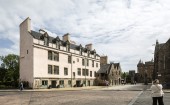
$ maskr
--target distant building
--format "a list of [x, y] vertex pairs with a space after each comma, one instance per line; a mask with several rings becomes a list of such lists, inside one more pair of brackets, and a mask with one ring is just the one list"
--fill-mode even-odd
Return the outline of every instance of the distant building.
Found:
[[157, 79], [157, 78], [159, 79], [161, 83], [168, 82], [166, 83], [170, 83], [170, 39], [165, 43], [158, 44], [160, 43], [157, 41], [156, 42], [154, 56], [154, 66], [153, 79]]
[[140, 74], [136, 74], [140, 76], [138, 78], [139, 82], [143, 82], [141, 83], [147, 82], [151, 82], [152, 80], [152, 76], [154, 67], [154, 63], [153, 59], [150, 61], [148, 61], [144, 63], [140, 60], [138, 64], [137, 65], [137, 72]]
[[38, 32], [31, 30], [31, 20], [32, 19], [28, 18], [27, 19], [23, 21], [20, 25], [20, 80], [23, 81], [28, 81], [31, 88], [46, 88], [50, 86], [53, 88], [60, 87], [84, 86], [89, 86], [93, 85], [96, 74], [96, 73], [100, 68], [100, 57], [92, 47], [92, 44], [89, 44], [84, 47], [80, 44], [81, 45], [76, 45], [75, 42], [71, 41], [68, 33], [64, 35], [62, 40], [57, 36], [56, 38], [52, 37], [45, 31], [41, 29]]
[[104, 65], [108, 64], [108, 57], [106, 56], [100, 56], [100, 64], [101, 66]]
[[131, 79], [131, 80], [132, 85], [135, 81], [136, 83], [135, 76], [135, 70], [129, 70], [129, 75]]
[[101, 56], [100, 61], [101, 63], [102, 61], [101, 65], [102, 64], [100, 68], [97, 72], [98, 75], [101, 80], [106, 80], [110, 82], [110, 85], [117, 85], [121, 83], [121, 74], [122, 70], [121, 69], [120, 63], [113, 63], [107, 64], [108, 60], [107, 56]]

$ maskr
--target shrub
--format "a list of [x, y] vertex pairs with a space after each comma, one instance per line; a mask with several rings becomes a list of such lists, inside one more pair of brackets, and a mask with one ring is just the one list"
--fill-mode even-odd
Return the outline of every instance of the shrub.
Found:
[[4, 85], [0, 85], [0, 89], [5, 89], [7, 87]]

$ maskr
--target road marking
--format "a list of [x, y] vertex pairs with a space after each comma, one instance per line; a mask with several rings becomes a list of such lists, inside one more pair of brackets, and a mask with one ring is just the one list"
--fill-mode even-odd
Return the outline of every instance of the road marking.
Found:
[[133, 105], [134, 103], [137, 99], [143, 92], [142, 90], [136, 97], [132, 99], [130, 103], [127, 105]]

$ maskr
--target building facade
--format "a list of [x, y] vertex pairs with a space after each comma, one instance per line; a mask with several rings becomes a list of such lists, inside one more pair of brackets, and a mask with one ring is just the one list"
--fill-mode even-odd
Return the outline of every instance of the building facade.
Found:
[[159, 79], [161, 83], [170, 83], [170, 39], [165, 43], [158, 44], [160, 43], [157, 40], [156, 42], [154, 56], [154, 66], [153, 79]]
[[137, 79], [138, 81], [139, 82], [147, 84], [147, 83], [152, 81], [153, 70], [154, 68], [154, 63], [153, 59], [150, 61], [148, 61], [144, 63], [140, 60], [138, 64], [137, 65], [137, 69], [138, 75], [139, 75]]
[[100, 68], [97, 72], [98, 76], [100, 80], [105, 80], [109, 81], [110, 85], [119, 85], [121, 82], [121, 72], [122, 72], [121, 68], [120, 63], [112, 63], [108, 64], [108, 57], [106, 56], [101, 56], [100, 58], [100, 62], [102, 63]]
[[130, 80], [131, 84], [132, 84], [136, 83], [135, 74], [135, 70], [129, 70], [129, 74], [130, 78], [131, 82]]
[[93, 85], [96, 73], [100, 68], [100, 57], [92, 47], [92, 44], [89, 44], [84, 47], [83, 48], [81, 44], [76, 46], [75, 42], [71, 41], [70, 38], [69, 33], [64, 35], [62, 40], [57, 36], [56, 38], [52, 37], [46, 32], [45, 31], [40, 29], [39, 32], [38, 32], [31, 30], [31, 20], [32, 19], [28, 18], [27, 19], [23, 21], [20, 25], [20, 80], [23, 81], [28, 81], [31, 88], [45, 88], [49, 87], [49, 86], [53, 88], [60, 87], [86, 86], [90, 86]]

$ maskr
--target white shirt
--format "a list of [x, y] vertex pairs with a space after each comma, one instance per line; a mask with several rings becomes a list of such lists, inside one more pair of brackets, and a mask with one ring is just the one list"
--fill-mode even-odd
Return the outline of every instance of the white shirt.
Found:
[[162, 85], [160, 84], [156, 84], [151, 86], [152, 97], [160, 97], [164, 95], [163, 91], [162, 90]]

